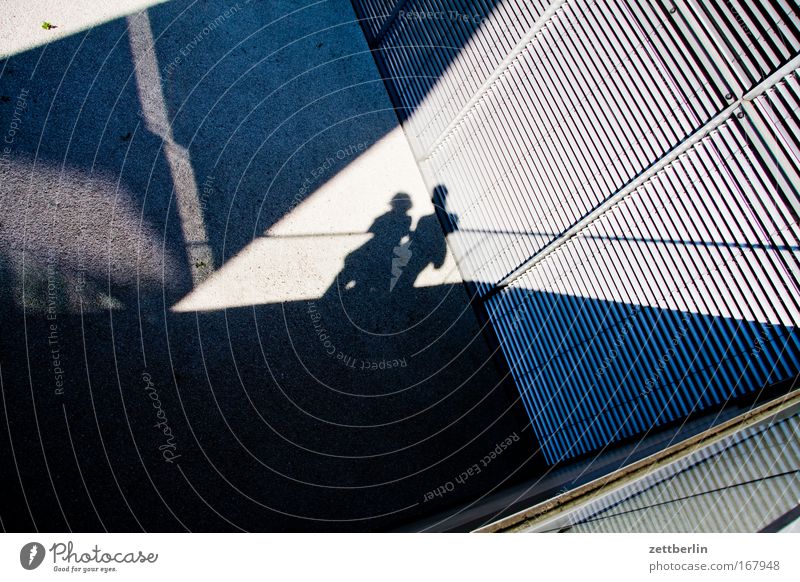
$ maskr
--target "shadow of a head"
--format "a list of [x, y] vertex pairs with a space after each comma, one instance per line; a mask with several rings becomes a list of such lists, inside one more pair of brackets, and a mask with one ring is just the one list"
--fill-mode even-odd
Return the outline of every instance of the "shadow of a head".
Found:
[[397, 192], [393, 197], [390, 202], [391, 207], [394, 212], [400, 212], [405, 213], [409, 211], [413, 206], [411, 198], [407, 193], [403, 192]]

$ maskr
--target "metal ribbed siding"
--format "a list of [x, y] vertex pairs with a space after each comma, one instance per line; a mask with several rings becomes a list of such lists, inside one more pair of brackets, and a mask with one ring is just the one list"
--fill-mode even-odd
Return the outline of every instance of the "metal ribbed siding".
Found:
[[[754, 142], [755, 128], [741, 110], [710, 135], [486, 302], [548, 459], [557, 462], [721, 403], [759, 387], [792, 377], [800, 367], [798, 260], [800, 232], [793, 208], [798, 203], [798, 192], [780, 187], [775, 165], [763, 156]], [[774, 102], [798, 83], [795, 73], [778, 89], [763, 98]], [[775, 134], [792, 135], [786, 118], [773, 117]]]
[[[767, 92], [748, 103], [749, 118], [753, 124], [754, 131], [760, 134], [769, 145], [757, 142], [762, 148], [769, 147], [769, 151], [766, 155], [773, 176], [782, 183], [782, 190], [796, 190], [800, 184], [800, 121], [798, 117], [798, 107], [800, 103], [800, 78], [795, 70], [772, 90]], [[793, 197], [785, 201], [785, 205], [790, 215], [786, 221], [797, 224], [800, 213], [800, 205], [797, 198]]]
[[548, 1], [512, 2], [501, 3], [491, 2], [410, 1], [376, 48], [381, 51], [379, 57], [388, 63], [404, 110], [409, 116], [405, 124], [406, 131], [412, 136], [412, 146], [417, 156], [423, 156], [458, 114], [537, 21], [548, 5]]
[[377, 39], [396, 9], [402, 6], [406, 0], [353, 0], [353, 5], [369, 40]]
[[558, 529], [573, 532], [756, 532], [795, 507], [800, 496], [800, 414], [761, 426], [748, 428], [652, 473], [630, 485], [575, 510]]
[[701, 61], [690, 48], [681, 44], [664, 11], [653, 7], [621, 6], [614, 2], [575, 1], [559, 9], [456, 128], [422, 163], [428, 178], [458, 193], [448, 198], [448, 211], [458, 216], [461, 232], [493, 232], [489, 237], [472, 236], [467, 247], [454, 249], [467, 276], [478, 282], [479, 291], [486, 292], [519, 265], [694, 132], [728, 105], [730, 90], [720, 76], [710, 81]]
[[[796, 55], [800, 45], [800, 20], [797, 13], [798, 7], [796, 2], [781, 0], [743, 0], [707, 1], [690, 0], [676, 2], [677, 9], [675, 16], [678, 29], [685, 34], [686, 43], [694, 43], [716, 53], [708, 58], [730, 82], [733, 89], [739, 93], [749, 90]], [[722, 58], [714, 58], [717, 54]]]
[[[480, 21], [398, 18], [398, 4], [372, 44], [422, 171], [438, 205], [462, 274], [481, 294], [547, 457], [552, 462], [586, 453], [779, 380], [795, 376], [800, 368], [798, 345], [798, 230], [800, 167], [798, 128], [798, 4], [781, 0], [627, 2], [611, 0], [468, 2], [409, 0], [401, 5], [403, 11], [452, 11], [476, 15]], [[625, 345], [607, 362], [624, 329]], [[788, 77], [770, 89], [780, 68]], [[673, 349], [677, 353], [662, 365], [663, 355]]]

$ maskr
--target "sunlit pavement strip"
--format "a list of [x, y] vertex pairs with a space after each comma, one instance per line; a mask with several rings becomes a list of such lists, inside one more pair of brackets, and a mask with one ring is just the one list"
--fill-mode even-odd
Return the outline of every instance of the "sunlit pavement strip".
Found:
[[[4, 0], [0, 5], [2, 9], [4, 23], [0, 30], [0, 58], [45, 45], [54, 41], [79, 33], [117, 18], [137, 13], [152, 6], [160, 4], [168, 0], [116, 0], [112, 2], [99, 2], [95, 0], [73, 0], [65, 3], [55, 0], [28, 0], [22, 4], [13, 0]], [[41, 26], [44, 21], [49, 23], [54, 27], [46, 30]]]
[[[346, 256], [360, 247], [373, 236], [368, 230], [373, 220], [390, 210], [389, 199], [393, 192], [406, 192], [413, 204], [409, 212], [412, 218], [412, 231], [421, 217], [433, 214], [434, 208], [427, 195], [401, 130], [395, 129], [351, 163], [348, 168], [331, 179], [302, 202], [261, 237], [254, 240], [238, 255], [230, 260], [204, 284], [195, 289], [173, 307], [175, 311], [203, 311], [321, 297], [336, 281], [336, 275], [342, 270]], [[430, 265], [415, 277], [414, 287], [422, 287], [459, 283], [461, 279], [451, 255], [447, 253], [445, 263], [437, 269]], [[348, 150], [340, 149], [334, 155], [343, 159], [349, 155]]]

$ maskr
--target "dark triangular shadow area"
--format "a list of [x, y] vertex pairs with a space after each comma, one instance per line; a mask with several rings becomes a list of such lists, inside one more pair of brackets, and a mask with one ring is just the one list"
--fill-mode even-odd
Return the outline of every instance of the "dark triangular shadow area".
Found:
[[[249, 530], [382, 530], [473, 499], [498, 486], [535, 474], [539, 461], [530, 454], [536, 448], [527, 421], [519, 415], [518, 397], [498, 371], [496, 356], [488, 350], [461, 286], [446, 285], [398, 293], [397, 304], [435, 307], [421, 318], [410, 318], [408, 306], [388, 321], [354, 310], [334, 292], [315, 300], [231, 309], [220, 312], [140, 316], [134, 308], [93, 315], [59, 314], [56, 319], [5, 310], [3, 322], [28, 329], [27, 346], [3, 334], [4, 410], [13, 417], [13, 444], [21, 479], [37, 522], [52, 529], [99, 530], [106, 524], [120, 530], [213, 530], [239, 528]], [[20, 501], [4, 510], [4, 523], [23, 529], [29, 519], [19, 489], [11, 483], [7, 498]], [[57, 365], [64, 389], [56, 389], [53, 362]], [[502, 455], [492, 453], [502, 443]], [[392, 268], [387, 262], [385, 283]], [[479, 467], [465, 478], [463, 472]]]

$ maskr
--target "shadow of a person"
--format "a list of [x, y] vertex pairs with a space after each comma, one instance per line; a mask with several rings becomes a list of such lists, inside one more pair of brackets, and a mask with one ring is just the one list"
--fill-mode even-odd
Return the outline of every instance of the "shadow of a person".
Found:
[[387, 289], [387, 279], [392, 270], [392, 261], [394, 250], [407, 246], [410, 240], [411, 218], [408, 213], [413, 204], [407, 193], [399, 192], [392, 198], [390, 211], [376, 218], [368, 230], [372, 237], [363, 245], [346, 256], [343, 268], [337, 277], [336, 285], [341, 293], [361, 296], [382, 295]]
[[457, 231], [459, 222], [458, 215], [450, 212], [447, 206], [448, 189], [444, 185], [438, 184], [433, 191], [433, 200], [436, 214], [439, 216], [440, 226], [444, 231], [446, 235]]
[[447, 249], [444, 235], [457, 229], [458, 219], [456, 215], [448, 212], [446, 208], [447, 188], [439, 184], [434, 190], [433, 195], [435, 209], [433, 213], [420, 218], [408, 243], [395, 249], [390, 290], [394, 292], [410, 291], [413, 287], [415, 301], [424, 301], [427, 295], [421, 286], [415, 287], [418, 278], [428, 265], [439, 271], [444, 265], [447, 255]]
[[[407, 193], [399, 192], [391, 199], [390, 210], [374, 220], [368, 231], [372, 236], [365, 244], [348, 254], [336, 280], [325, 294], [329, 309], [341, 313], [340, 317], [370, 332], [381, 333], [397, 331], [413, 323], [410, 314], [419, 311], [420, 303], [435, 305], [439, 300], [423, 288], [416, 288], [415, 283], [420, 274], [431, 264], [435, 270], [444, 267], [447, 252], [439, 216], [435, 213], [421, 217], [412, 233], [410, 211], [413, 203]], [[446, 198], [446, 189], [439, 188], [438, 193], [442, 200], [442, 189]]]
[[439, 269], [444, 265], [446, 257], [446, 248], [438, 218], [435, 214], [430, 214], [420, 218], [412, 234], [407, 241], [393, 249], [391, 277], [389, 284], [389, 292], [393, 294], [409, 294], [414, 293], [415, 298], [419, 296], [419, 290], [413, 288], [420, 274], [428, 265], [432, 265], [435, 269]]

